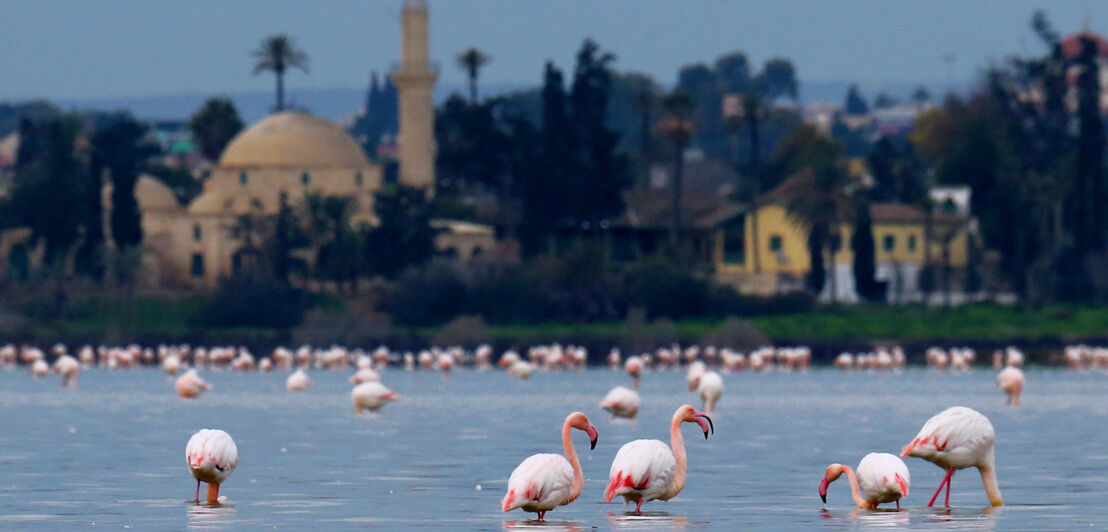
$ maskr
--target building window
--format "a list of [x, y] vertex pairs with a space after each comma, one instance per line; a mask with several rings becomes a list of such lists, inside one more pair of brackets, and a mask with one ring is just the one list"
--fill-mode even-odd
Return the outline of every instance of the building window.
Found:
[[241, 172], [240, 171], [239, 179], [240, 185], [245, 186], [248, 184], [249, 179], [247, 174], [245, 171]]
[[193, 235], [194, 241], [202, 241], [202, 228], [200, 224], [195, 224], [193, 228]]
[[892, 252], [895, 247], [895, 237], [892, 235], [885, 235], [883, 239], [883, 247], [886, 252]]
[[191, 262], [191, 275], [195, 278], [203, 278], [205, 274], [205, 269], [204, 258], [202, 254], [193, 254]]
[[745, 263], [745, 241], [743, 227], [741, 224], [736, 227], [724, 229], [723, 255], [725, 263], [734, 264], [741, 264]]
[[310, 183], [310, 176], [307, 172], [303, 172], [301, 176], [301, 183], [304, 185], [309, 185]]
[[783, 245], [783, 241], [781, 236], [777, 235], [772, 235], [769, 240], [769, 247], [770, 251], [774, 252], [778, 252], [782, 251]]
[[910, 251], [915, 251], [916, 247], [916, 236], [914, 235], [910, 235], [908, 239], [908, 244], [907, 244], [909, 252]]
[[364, 180], [362, 172], [358, 172], [355, 176], [355, 185], [358, 187], [364, 186], [363, 185]]

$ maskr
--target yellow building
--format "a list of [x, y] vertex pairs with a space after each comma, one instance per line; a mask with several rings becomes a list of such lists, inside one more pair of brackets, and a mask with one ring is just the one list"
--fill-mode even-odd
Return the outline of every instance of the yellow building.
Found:
[[[723, 221], [715, 231], [712, 260], [718, 280], [735, 286], [744, 293], [766, 295], [802, 289], [811, 266], [807, 244], [809, 231], [789, 215], [780, 194], [772, 192], [763, 197], [756, 210], [747, 209], [733, 218]], [[946, 212], [928, 213], [914, 206], [896, 203], [874, 203], [869, 206], [875, 250], [876, 279], [886, 285], [886, 300], [893, 302], [917, 301], [922, 297], [921, 274], [926, 265], [960, 271], [966, 268], [972, 223], [970, 217]], [[835, 285], [835, 301], [853, 302], [858, 300], [853, 273], [853, 254], [850, 245], [854, 227], [844, 223], [832, 237], [833, 259], [825, 257], [828, 273], [821, 299], [831, 299], [831, 286]]]

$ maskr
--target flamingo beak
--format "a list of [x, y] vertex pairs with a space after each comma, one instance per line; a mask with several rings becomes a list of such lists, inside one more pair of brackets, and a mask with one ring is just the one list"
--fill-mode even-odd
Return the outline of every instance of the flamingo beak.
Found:
[[700, 426], [704, 434], [705, 439], [707, 439], [710, 431], [714, 435], [714, 424], [709, 416], [701, 412], [697, 412], [695, 415], [697, 424]]
[[819, 494], [823, 503], [826, 504], [826, 498], [829, 482], [825, 476], [821, 481], [818, 488]]
[[598, 432], [596, 428], [591, 423], [587, 425], [586, 431], [589, 437], [590, 441], [590, 450], [594, 450], [598, 440]]

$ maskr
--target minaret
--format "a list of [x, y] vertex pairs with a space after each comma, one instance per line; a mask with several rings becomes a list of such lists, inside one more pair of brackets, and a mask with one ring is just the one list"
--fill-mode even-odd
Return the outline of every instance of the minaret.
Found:
[[402, 57], [400, 68], [392, 75], [398, 92], [399, 114], [399, 180], [401, 184], [424, 189], [430, 194], [434, 188], [434, 170], [435, 148], [433, 134], [434, 113], [432, 99], [432, 91], [437, 75], [430, 67], [428, 35], [428, 9], [426, 0], [404, 0], [402, 12], [402, 36], [401, 41]]

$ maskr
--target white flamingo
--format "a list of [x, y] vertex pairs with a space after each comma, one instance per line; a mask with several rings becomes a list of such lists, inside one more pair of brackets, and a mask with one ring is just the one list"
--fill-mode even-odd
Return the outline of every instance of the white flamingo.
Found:
[[298, 369], [289, 376], [286, 381], [286, 387], [288, 391], [293, 392], [303, 391], [306, 390], [314, 384], [310, 377], [301, 369]]
[[916, 437], [902, 450], [901, 457], [912, 456], [923, 458], [945, 469], [947, 473], [927, 506], [932, 506], [943, 486], [947, 487], [945, 505], [949, 507], [950, 483], [955, 470], [973, 467], [978, 468], [989, 501], [994, 506], [1002, 506], [1003, 502], [995, 473], [994, 428], [986, 417], [975, 410], [965, 407], [951, 407], [930, 418], [924, 425]]
[[910, 476], [906, 464], [897, 456], [886, 453], [869, 453], [862, 459], [857, 468], [857, 474], [848, 466], [836, 463], [827, 467], [824, 478], [819, 485], [819, 494], [825, 504], [829, 484], [839, 478], [841, 474], [846, 473], [850, 484], [854, 501], [862, 509], [876, 509], [880, 503], [896, 502], [897, 509], [900, 509], [900, 499], [909, 496]]
[[1007, 404], [1010, 406], [1020, 406], [1020, 396], [1024, 385], [1025, 379], [1024, 372], [1019, 368], [1015, 366], [1008, 366], [998, 373], [996, 381], [997, 386], [1003, 390], [1007, 395]]
[[641, 400], [639, 394], [634, 390], [621, 386], [617, 386], [608, 392], [604, 399], [600, 402], [599, 407], [613, 414], [614, 416], [632, 419], [637, 415], [641, 405]]
[[62, 379], [62, 385], [65, 387], [75, 387], [78, 374], [80, 370], [80, 364], [74, 357], [63, 354], [54, 362], [53, 371], [59, 374]]
[[175, 388], [179, 396], [183, 398], [194, 398], [198, 396], [203, 392], [210, 390], [211, 386], [199, 376], [195, 369], [190, 369], [175, 380]]
[[704, 403], [704, 411], [710, 414], [714, 412], [714, 406], [723, 393], [724, 389], [723, 381], [720, 375], [714, 371], [708, 371], [699, 378], [699, 383], [697, 391]]
[[597, 430], [582, 412], [573, 412], [565, 419], [561, 433], [565, 456], [554, 454], [538, 454], [530, 456], [517, 466], [509, 478], [507, 492], [501, 503], [504, 512], [519, 508], [529, 512], [537, 512], [539, 522], [544, 519], [546, 512], [559, 506], [568, 504], [576, 500], [582, 491], [584, 479], [579, 459], [571, 439], [571, 429], [586, 431], [590, 441], [590, 448], [594, 450], [598, 437]]
[[364, 382], [354, 387], [351, 393], [351, 397], [356, 413], [360, 413], [364, 409], [368, 409], [372, 411], [376, 411], [388, 403], [401, 400], [402, 397], [384, 386], [379, 382], [372, 381], [368, 382]]
[[219, 504], [218, 496], [221, 483], [227, 479], [237, 466], [238, 458], [237, 448], [234, 441], [229, 434], [222, 430], [202, 429], [191, 437], [186, 447], [186, 458], [191, 473], [197, 480], [195, 502], [199, 504], [199, 494], [200, 482], [208, 483], [207, 500], [209, 505]]
[[652, 500], [669, 500], [681, 492], [686, 482], [687, 474], [687, 457], [683, 437], [680, 430], [682, 422], [690, 422], [698, 424], [707, 440], [710, 431], [715, 432], [710, 417], [688, 405], [683, 405], [676, 410], [671, 420], [670, 431], [672, 448], [661, 441], [640, 439], [624, 444], [620, 449], [611, 466], [605, 498], [609, 503], [615, 496], [623, 496], [625, 501], [636, 501], [636, 512], [641, 512], [642, 503]]

